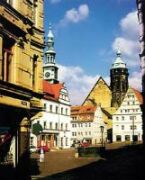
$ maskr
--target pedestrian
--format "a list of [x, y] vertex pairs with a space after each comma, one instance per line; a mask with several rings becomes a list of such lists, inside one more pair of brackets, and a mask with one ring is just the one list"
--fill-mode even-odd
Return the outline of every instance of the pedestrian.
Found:
[[40, 162], [44, 162], [44, 151], [41, 147], [40, 152]]

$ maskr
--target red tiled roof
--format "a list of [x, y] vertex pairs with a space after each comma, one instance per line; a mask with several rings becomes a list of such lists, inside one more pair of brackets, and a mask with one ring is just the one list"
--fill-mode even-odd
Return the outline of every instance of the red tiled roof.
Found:
[[141, 105], [142, 103], [143, 105], [143, 97], [141, 93], [142, 92], [140, 92], [137, 90], [133, 88], [132, 88], [135, 93], [135, 94], [137, 98]]
[[74, 118], [72, 117], [77, 117], [77, 121], [92, 121], [94, 117], [94, 113], [96, 109], [96, 106], [91, 106], [88, 105], [84, 106], [72, 106], [71, 109], [71, 117]]
[[61, 83], [55, 84], [51, 84], [48, 82], [44, 80], [43, 81], [43, 91], [45, 95], [43, 96], [47, 98], [47, 99], [58, 100], [59, 98], [61, 89], [63, 88], [63, 84]]
[[48, 82], [44, 80], [43, 81], [43, 92], [48, 94], [53, 97], [54, 95], [53, 91], [51, 87], [51, 84]]
[[72, 106], [71, 109], [71, 114], [85, 114], [94, 113], [96, 109], [96, 106], [93, 106], [87, 105], [85, 106]]
[[51, 84], [51, 87], [54, 94], [54, 97], [57, 99], [59, 99], [61, 89], [64, 87], [62, 83], [57, 83], [59, 84]]

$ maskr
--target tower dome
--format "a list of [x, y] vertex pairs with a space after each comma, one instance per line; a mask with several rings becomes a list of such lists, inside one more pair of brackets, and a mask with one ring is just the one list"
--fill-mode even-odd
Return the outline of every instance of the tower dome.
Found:
[[121, 52], [119, 48], [116, 53], [117, 56], [115, 61], [112, 65], [112, 69], [121, 68], [126, 68], [126, 65], [123, 61], [121, 57]]

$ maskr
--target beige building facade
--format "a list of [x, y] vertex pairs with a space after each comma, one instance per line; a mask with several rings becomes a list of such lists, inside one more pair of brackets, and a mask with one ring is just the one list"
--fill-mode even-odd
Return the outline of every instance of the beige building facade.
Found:
[[109, 87], [106, 83], [102, 77], [100, 77], [88, 95], [83, 103], [83, 105], [99, 105], [103, 108], [112, 106], [111, 105], [112, 93]]
[[27, 174], [26, 169], [22, 166], [28, 163], [29, 132], [30, 122], [30, 118], [42, 108], [41, 102], [42, 92], [42, 80], [43, 76], [42, 67], [43, 50], [44, 46], [43, 37], [44, 32], [43, 27], [43, 0], [1, 0], [0, 3], [0, 69], [0, 114], [1, 118], [0, 123], [0, 144], [1, 152], [0, 159], [0, 163], [8, 161], [8, 156], [10, 153], [13, 157], [12, 163], [14, 167], [17, 167], [22, 170], [22, 174]]

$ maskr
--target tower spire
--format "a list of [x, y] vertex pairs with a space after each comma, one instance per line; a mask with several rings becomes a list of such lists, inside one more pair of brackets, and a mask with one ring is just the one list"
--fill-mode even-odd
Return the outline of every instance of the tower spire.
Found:
[[54, 45], [54, 35], [52, 31], [52, 27], [50, 22], [49, 26], [48, 35], [47, 36], [48, 40], [47, 43], [48, 51], [53, 51], [55, 54]]
[[47, 47], [46, 47], [47, 49], [45, 53], [45, 59], [43, 67], [44, 75], [44, 79], [50, 82], [51, 83], [57, 83], [58, 81], [58, 67], [56, 65], [55, 59], [56, 53], [54, 49], [54, 35], [52, 29], [51, 23], [50, 22], [49, 26], [47, 38], [47, 42], [46, 43]]

